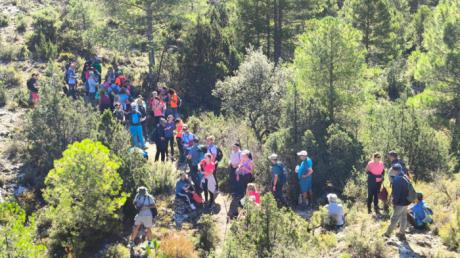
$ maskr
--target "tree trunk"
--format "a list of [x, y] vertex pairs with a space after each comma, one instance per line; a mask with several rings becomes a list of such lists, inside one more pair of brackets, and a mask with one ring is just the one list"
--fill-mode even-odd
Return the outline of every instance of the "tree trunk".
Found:
[[281, 37], [282, 27], [282, 6], [281, 0], [275, 0], [274, 3], [274, 61], [276, 65], [278, 64], [279, 60], [281, 57], [281, 51], [282, 45], [281, 47], [282, 41]]
[[334, 110], [335, 99], [334, 78], [334, 67], [333, 46], [332, 42], [333, 40], [333, 36], [329, 34], [330, 48], [330, 53], [329, 68], [328, 66], [329, 72], [329, 82], [328, 103], [328, 108], [330, 123], [334, 123], [335, 120], [334, 115], [335, 117]]
[[153, 79], [153, 71], [155, 64], [155, 53], [154, 49], [153, 30], [153, 3], [149, 1], [146, 5], [146, 10], [145, 8], [146, 13], [147, 27], [147, 35], [149, 54], [149, 68], [148, 81], [149, 89], [152, 85]]
[[267, 41], [266, 50], [266, 54], [269, 58], [270, 57], [271, 51], [271, 30], [270, 21], [271, 23], [270, 12], [270, 0], [267, 0], [266, 3], [266, 35]]

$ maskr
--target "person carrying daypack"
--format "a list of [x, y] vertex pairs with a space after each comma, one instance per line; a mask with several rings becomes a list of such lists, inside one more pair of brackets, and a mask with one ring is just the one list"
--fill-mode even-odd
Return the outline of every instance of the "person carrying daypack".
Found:
[[145, 149], [145, 141], [143, 136], [142, 129], [141, 121], [142, 115], [137, 109], [132, 107], [128, 104], [128, 121], [131, 135], [134, 146], [144, 149]]
[[142, 186], [137, 189], [137, 193], [133, 201], [134, 206], [139, 211], [134, 220], [134, 227], [132, 233], [129, 238], [128, 248], [132, 248], [134, 245], [134, 240], [137, 236], [142, 225], [146, 228], [146, 237], [148, 241], [148, 246], [151, 246], [152, 234], [151, 229], [153, 226], [153, 220], [156, 216], [157, 211], [156, 208], [155, 199], [148, 192], [147, 188]]
[[214, 174], [213, 172], [214, 179], [216, 183], [216, 191], [218, 191], [218, 182], [216, 174], [219, 160], [218, 159], [218, 158], [222, 159], [222, 153], [220, 150], [220, 157], [219, 154], [219, 149], [214, 143], [215, 139], [214, 136], [211, 135], [206, 138], [207, 144], [207, 152], [211, 154], [211, 158], [212, 160], [215, 165]]
[[417, 200], [416, 204], [409, 206], [408, 211], [409, 209], [408, 215], [408, 219], [409, 223], [415, 227], [416, 229], [420, 229], [423, 230], [427, 229], [428, 225], [433, 223], [433, 217], [432, 219], [433, 212], [425, 203], [423, 198], [423, 194], [421, 193], [417, 193]]
[[39, 93], [38, 74], [36, 73], [35, 72], [27, 82], [27, 87], [30, 93], [30, 95], [29, 102], [35, 107], [39, 101]]
[[269, 156], [269, 159], [271, 162], [272, 184], [271, 187], [272, 192], [275, 197], [275, 198], [280, 205], [286, 205], [286, 202], [283, 195], [283, 187], [286, 182], [287, 176], [287, 174], [283, 164], [279, 161], [278, 160], [278, 155], [274, 153]]
[[73, 97], [71, 98], [76, 99], [77, 98], [76, 93], [77, 81], [77, 77], [75, 69], [76, 69], [76, 64], [75, 62], [71, 62], [69, 67], [66, 72], [66, 76], [65, 76], [67, 87], [68, 85], [68, 91], [67, 89], [68, 96]]
[[390, 237], [391, 233], [395, 229], [399, 221], [400, 229], [399, 234], [396, 234], [400, 240], [406, 240], [405, 231], [407, 224], [407, 220], [408, 206], [415, 198], [413, 193], [415, 191], [410, 181], [402, 170], [400, 170], [399, 174], [394, 177], [392, 185], [392, 199], [394, 211], [391, 219], [391, 223], [388, 227], [384, 235], [386, 237]]

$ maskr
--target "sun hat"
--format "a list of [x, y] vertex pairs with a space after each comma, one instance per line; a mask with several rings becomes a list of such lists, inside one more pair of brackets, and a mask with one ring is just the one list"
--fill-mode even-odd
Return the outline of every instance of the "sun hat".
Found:
[[327, 196], [328, 202], [331, 203], [335, 203], [337, 202], [337, 198], [338, 198], [336, 194], [332, 193], [329, 193]]

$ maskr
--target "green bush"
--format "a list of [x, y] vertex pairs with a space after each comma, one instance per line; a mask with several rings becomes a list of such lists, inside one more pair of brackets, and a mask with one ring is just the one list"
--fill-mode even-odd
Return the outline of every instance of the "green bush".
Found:
[[54, 167], [49, 173], [45, 181], [46, 187], [43, 192], [44, 199], [48, 204], [45, 209], [45, 217], [51, 224], [49, 229], [50, 245], [55, 254], [61, 253], [66, 249], [77, 256], [81, 255], [86, 248], [93, 245], [110, 233], [114, 232], [116, 228], [113, 223], [119, 218], [119, 208], [126, 202], [126, 194], [122, 192], [122, 180], [117, 171], [121, 165], [119, 158], [111, 153], [109, 149], [101, 143], [87, 139], [72, 144], [64, 152], [62, 158], [54, 162]]
[[121, 244], [117, 244], [113, 245], [110, 245], [105, 251], [102, 256], [102, 257], [107, 258], [127, 258], [131, 257], [130, 255], [130, 251], [125, 245]]
[[2, 84], [0, 84], [0, 107], [2, 107], [6, 105], [7, 103], [7, 96], [6, 91]]
[[0, 83], [1, 83], [7, 88], [12, 88], [19, 87], [23, 85], [22, 77], [20, 72], [18, 72], [14, 66], [10, 65], [11, 66], [6, 66], [0, 67]]
[[46, 254], [46, 247], [36, 241], [35, 226], [35, 221], [34, 216], [29, 216], [27, 217], [25, 212], [16, 202], [5, 202], [0, 204], [0, 254], [4, 257], [44, 257]]
[[448, 248], [454, 251], [460, 251], [460, 204], [458, 204], [454, 213], [452, 217], [451, 215], [451, 220], [440, 228], [440, 233], [439, 231], [440, 236], [444, 243], [444, 244], [448, 246]]
[[57, 56], [57, 48], [56, 44], [57, 30], [57, 19], [58, 15], [55, 9], [50, 8], [46, 8], [34, 13], [32, 25], [34, 33], [31, 36], [28, 41], [28, 47], [31, 53], [33, 53], [34, 57], [40, 59], [44, 60], [48, 60]]
[[41, 90], [41, 100], [39, 105], [26, 115], [24, 128], [21, 132], [25, 140], [28, 144], [28, 163], [34, 167], [32, 174], [29, 178], [34, 180], [24, 183], [41, 188], [43, 185], [43, 180], [47, 173], [53, 166], [53, 161], [60, 158], [63, 152], [69, 144], [88, 138], [93, 139], [97, 139], [98, 133], [97, 129], [100, 121], [100, 115], [93, 108], [88, 106], [81, 100], [74, 101], [61, 95], [60, 89], [55, 89], [53, 85], [42, 85]]
[[7, 15], [2, 13], [0, 13], [0, 28], [5, 27], [7, 27], [9, 23], [9, 20]]
[[22, 34], [26, 32], [28, 24], [27, 26], [27, 19], [26, 21], [25, 17], [22, 16], [18, 18], [16, 26], [16, 30], [17, 32]]
[[219, 240], [217, 233], [216, 222], [211, 215], [205, 215], [202, 216], [198, 222], [198, 229], [196, 233], [198, 238], [198, 244], [197, 248], [201, 253], [201, 257], [208, 257], [209, 253], [215, 249], [217, 244], [218, 244]]

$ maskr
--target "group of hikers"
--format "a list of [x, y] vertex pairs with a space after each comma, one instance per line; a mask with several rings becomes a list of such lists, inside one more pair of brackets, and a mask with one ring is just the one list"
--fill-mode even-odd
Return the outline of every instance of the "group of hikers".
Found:
[[[126, 77], [121, 69], [109, 68], [103, 81], [102, 76], [102, 67], [100, 58], [91, 58], [84, 65], [80, 79], [77, 75], [77, 62], [71, 61], [66, 67], [64, 75], [65, 86], [64, 91], [67, 96], [74, 99], [80, 97], [79, 80], [83, 85], [84, 99], [102, 112], [109, 109], [118, 121], [126, 126], [131, 135], [133, 148], [139, 150], [147, 158], [146, 146], [149, 140], [156, 148], [155, 161], [177, 161], [179, 168], [185, 168], [177, 181], [175, 190], [176, 222], [185, 218], [187, 213], [202, 207], [212, 212], [215, 206], [215, 200], [219, 192], [218, 172], [218, 168], [223, 159], [223, 152], [216, 144], [214, 135], [207, 135], [203, 143], [182, 120], [180, 113], [181, 100], [174, 89], [160, 87], [152, 92], [147, 101]], [[414, 192], [410, 177], [404, 163], [395, 151], [390, 151], [387, 156], [392, 165], [388, 171], [391, 185], [391, 198], [394, 210], [390, 224], [384, 236], [389, 236], [399, 223], [400, 231], [398, 236], [404, 240], [407, 220], [417, 228], [423, 228], [431, 222], [432, 211], [425, 205], [422, 194]], [[246, 149], [242, 149], [240, 142], [235, 142], [231, 147], [226, 145], [230, 150], [226, 172], [229, 179], [230, 192], [232, 199], [227, 213], [228, 221], [244, 216], [244, 205], [249, 202], [257, 206], [261, 201], [261, 193], [254, 181], [255, 164], [252, 153]], [[379, 199], [387, 210], [390, 195], [386, 187], [382, 187], [386, 170], [380, 153], [375, 153], [366, 166], [368, 192], [367, 205], [369, 214], [373, 211], [380, 216]], [[132, 247], [142, 225], [146, 230], [146, 237], [150, 245], [152, 224], [157, 213], [154, 197], [148, 193], [147, 187], [139, 187], [133, 203], [139, 211], [135, 218], [135, 225], [128, 244]], [[300, 209], [309, 209], [314, 205], [312, 186], [312, 179], [314, 174], [313, 163], [306, 150], [302, 150], [297, 153], [299, 164], [295, 168], [296, 186], [300, 191], [298, 203]], [[288, 170], [277, 154], [273, 153], [268, 157], [271, 167], [271, 183], [268, 187], [280, 206], [289, 206], [284, 195], [288, 174]], [[327, 196], [328, 203], [325, 207], [332, 226], [335, 230], [345, 225], [345, 210], [336, 194], [330, 192]], [[26, 84], [30, 92], [30, 101], [35, 106], [39, 100], [38, 74], [33, 74]], [[175, 147], [178, 151], [175, 157]]]

